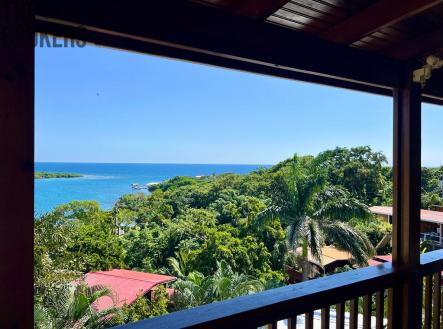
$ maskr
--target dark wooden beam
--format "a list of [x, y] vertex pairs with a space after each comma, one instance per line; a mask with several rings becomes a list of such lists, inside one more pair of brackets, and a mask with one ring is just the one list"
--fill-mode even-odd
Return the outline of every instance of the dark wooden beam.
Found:
[[0, 246], [0, 257], [2, 264], [0, 268], [0, 291], [1, 305], [0, 328], [11, 328], [24, 329], [33, 327], [33, 232], [34, 214], [33, 210], [34, 174], [33, 166], [34, 160], [33, 150], [34, 146], [34, 43], [32, 1], [24, 0], [20, 1], [0, 1], [0, 20], [2, 28], [0, 35], [0, 192], [0, 225], [1, 229]]
[[442, 29], [438, 29], [432, 32], [410, 40], [401, 42], [400, 44], [393, 45], [392, 48], [382, 51], [387, 55], [391, 57], [403, 60], [419, 58], [423, 56], [430, 55], [434, 51], [443, 48], [443, 27]]
[[158, 44], [147, 43], [143, 41], [88, 30], [84, 29], [80, 30], [74, 27], [65, 26], [42, 21], [38, 21], [39, 31], [50, 33], [59, 36], [83, 40], [89, 43], [119, 49], [124, 49], [140, 53], [144, 53], [206, 64], [229, 69], [233, 69], [257, 74], [302, 81], [319, 84], [371, 93], [388, 96], [392, 96], [392, 91], [386, 88], [363, 84], [355, 83], [351, 81], [343, 80], [292, 70], [286, 70], [258, 63], [237, 60], [222, 56], [215, 56], [211, 54], [196, 52], [191, 52], [185, 49], [171, 47]]
[[[179, 58], [184, 54], [189, 59], [205, 57], [210, 61], [236, 62], [237, 66], [254, 67], [262, 66], [267, 71], [279, 71], [281, 76], [294, 74], [314, 76], [319, 81], [324, 81], [327, 85], [333, 80], [345, 82], [349, 87], [356, 85], [388, 90], [399, 84], [398, 77], [403, 64], [398, 61], [375, 55], [362, 50], [342, 46], [275, 25], [228, 13], [209, 7], [185, 1], [170, 1], [166, 2], [134, 0], [129, 2], [121, 0], [112, 1], [98, 0], [91, 2], [86, 0], [64, 1], [62, 6], [59, 1], [49, 0], [39, 0], [36, 5], [37, 17], [36, 24], [38, 31], [64, 35], [66, 29], [73, 37], [76, 32], [80, 39], [89, 33], [95, 33], [95, 40], [98, 44], [107, 45], [112, 38], [136, 41], [138, 45], [144, 44], [138, 51], [149, 52], [148, 48], [163, 49], [163, 55]], [[115, 41], [111, 46], [123, 48]]]
[[322, 35], [325, 39], [344, 44], [350, 44], [361, 39], [363, 37], [384, 27], [392, 25], [404, 19], [417, 14], [443, 2], [443, 0], [379, 0], [379, 1], [362, 11], [354, 15], [324, 32]]
[[421, 308], [416, 306], [421, 304], [421, 278], [419, 274], [420, 262], [420, 208], [421, 186], [421, 85], [412, 82], [412, 69], [406, 71], [404, 75], [404, 86], [394, 89], [394, 136], [393, 169], [393, 225], [392, 232], [393, 263], [396, 269], [407, 269], [407, 276], [404, 283], [395, 287], [393, 301], [395, 315], [393, 328], [404, 328], [417, 329], [421, 327]]
[[209, 4], [226, 9], [233, 13], [250, 17], [257, 19], [265, 19], [289, 2], [289, 0], [244, 0], [240, 1], [236, 0], [195, 0], [195, 2], [206, 4]]

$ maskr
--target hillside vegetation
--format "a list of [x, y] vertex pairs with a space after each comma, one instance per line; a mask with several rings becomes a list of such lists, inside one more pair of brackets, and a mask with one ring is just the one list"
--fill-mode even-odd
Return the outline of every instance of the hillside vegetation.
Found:
[[[308, 272], [305, 261], [308, 251], [321, 262], [320, 248], [325, 245], [333, 245], [352, 254], [357, 264], [364, 265], [369, 257], [375, 253], [374, 247], [390, 229], [388, 224], [380, 223], [367, 209], [373, 205], [390, 205], [392, 197], [391, 171], [384, 155], [366, 146], [351, 149], [339, 148], [323, 152], [317, 156], [295, 156], [267, 169], [261, 169], [246, 175], [232, 174], [214, 175], [200, 178], [176, 177], [150, 188], [151, 194], [133, 194], [121, 196], [111, 211], [103, 211], [95, 201], [73, 202], [61, 206], [36, 220], [35, 227], [35, 292], [36, 304], [46, 320], [61, 317], [53, 306], [62, 286], [90, 271], [124, 268], [150, 272], [176, 275], [175, 294], [170, 303], [159, 297], [159, 303], [149, 304], [142, 299], [132, 306], [116, 311], [119, 315], [113, 318], [121, 323], [275, 287], [288, 283], [287, 268]], [[443, 168], [434, 169], [424, 168], [423, 191], [425, 205], [443, 204], [438, 185], [443, 173]], [[297, 255], [292, 251], [300, 247], [303, 253]]]

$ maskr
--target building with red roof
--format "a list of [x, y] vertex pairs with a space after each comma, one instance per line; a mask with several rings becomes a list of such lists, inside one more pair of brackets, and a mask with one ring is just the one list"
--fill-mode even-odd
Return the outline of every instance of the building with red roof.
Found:
[[[439, 225], [443, 225], [443, 212], [441, 211], [435, 211], [431, 210], [421, 209], [420, 213], [421, 221], [423, 222], [434, 223]], [[370, 207], [370, 211], [376, 215], [388, 217], [388, 221], [391, 223], [392, 222], [393, 208], [389, 206], [373, 206], [375, 207]]]
[[[167, 286], [167, 284], [176, 280], [176, 277], [121, 269], [115, 269], [108, 271], [90, 272], [85, 275], [85, 282], [90, 286], [101, 285], [109, 288], [115, 293], [115, 306], [120, 307], [126, 304], [129, 305], [133, 303], [138, 297], [150, 294], [154, 290], [156, 286], [161, 285]], [[94, 307], [98, 310], [102, 310], [109, 307], [114, 306], [114, 302], [111, 297], [106, 296], [99, 298]]]
[[375, 256], [368, 260], [368, 265], [370, 266], [374, 266], [382, 264], [388, 262], [392, 262], [392, 255], [377, 255], [379, 256]]
[[[422, 240], [427, 240], [432, 242], [439, 247], [443, 247], [443, 211], [435, 211], [431, 210], [421, 209], [420, 214], [421, 225], [420, 226], [421, 236]], [[370, 211], [376, 215], [382, 220], [386, 221], [392, 224], [393, 208], [389, 206], [373, 206], [375, 207], [370, 207]]]

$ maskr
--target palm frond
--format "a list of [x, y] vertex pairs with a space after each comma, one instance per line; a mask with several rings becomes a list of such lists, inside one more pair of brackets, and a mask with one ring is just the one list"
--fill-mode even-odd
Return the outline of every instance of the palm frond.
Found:
[[323, 221], [321, 224], [321, 228], [324, 232], [326, 239], [332, 243], [337, 248], [350, 253], [358, 264], [365, 264], [370, 256], [374, 254], [374, 248], [364, 233], [357, 230], [346, 223], [335, 221]]
[[175, 275], [180, 278], [185, 276], [181, 269], [180, 263], [179, 262], [176, 258], [172, 257], [168, 257], [167, 260], [167, 262], [169, 266], [172, 270], [174, 274]]
[[272, 220], [280, 217], [282, 212], [282, 208], [274, 205], [272, 205], [259, 212], [257, 215], [254, 220], [252, 224], [253, 227], [257, 229], [262, 227], [264, 226]]
[[323, 233], [318, 224], [316, 220], [309, 219], [306, 223], [306, 238], [311, 255], [315, 259], [321, 263], [322, 263], [322, 253], [321, 248], [323, 247], [324, 243]]
[[315, 205], [316, 211], [311, 215], [315, 218], [332, 219], [347, 221], [354, 218], [366, 219], [370, 217], [370, 213], [369, 209], [366, 205], [355, 198], [352, 197], [348, 191], [340, 187], [334, 186], [330, 186], [316, 196]]
[[297, 247], [300, 239], [305, 233], [306, 235], [306, 222], [309, 218], [305, 216], [301, 216], [301, 217], [291, 219], [287, 228], [287, 230], [288, 244], [290, 249], [295, 250]]

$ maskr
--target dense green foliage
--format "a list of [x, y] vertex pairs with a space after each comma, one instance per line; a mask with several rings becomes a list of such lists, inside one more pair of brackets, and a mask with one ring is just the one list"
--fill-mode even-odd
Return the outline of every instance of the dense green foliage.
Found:
[[53, 295], [49, 305], [45, 307], [41, 304], [37, 303], [35, 307], [35, 328], [44, 329], [65, 329], [78, 328], [93, 329], [106, 328], [117, 324], [116, 319], [120, 312], [119, 308], [111, 307], [97, 312], [93, 307], [93, 303], [102, 297], [107, 297], [114, 298], [113, 292], [109, 289], [105, 287], [97, 286], [88, 287], [84, 282], [74, 286], [66, 284], [60, 286], [56, 288], [57, 294]]
[[235, 273], [225, 260], [217, 262], [216, 271], [211, 276], [205, 276], [201, 273], [196, 271], [191, 272], [185, 276], [179, 278], [175, 286], [176, 290], [172, 301], [175, 309], [181, 309], [194, 307], [200, 305], [232, 298], [261, 291], [265, 288], [264, 284], [259, 280], [257, 280], [247, 275]]
[[151, 300], [145, 296], [140, 296], [130, 305], [124, 305], [118, 313], [114, 320], [115, 324], [121, 324], [138, 321], [147, 318], [154, 316], [162, 315], [168, 313], [168, 306], [169, 302], [168, 295], [166, 289], [162, 286], [158, 286], [155, 290], [153, 296], [152, 300]]
[[306, 159], [294, 157], [290, 166], [281, 172], [274, 181], [277, 186], [273, 195], [273, 202], [257, 218], [258, 223], [279, 217], [282, 224], [287, 227], [289, 245], [295, 252], [297, 247], [301, 246], [303, 258], [308, 258], [308, 249], [313, 257], [321, 263], [321, 248], [325, 245], [333, 245], [352, 254], [357, 263], [364, 264], [369, 256], [373, 253], [373, 247], [365, 235], [346, 223], [353, 218], [358, 218], [362, 220], [369, 218], [370, 214], [367, 206], [354, 197], [344, 187], [328, 184], [327, 179], [329, 156], [323, 154], [314, 159]]
[[[305, 272], [304, 261], [308, 251], [320, 260], [319, 248], [328, 243], [351, 252], [357, 263], [364, 264], [374, 247], [390, 229], [388, 224], [380, 224], [368, 211], [368, 206], [391, 204], [391, 171], [384, 156], [365, 146], [351, 149], [340, 148], [322, 153], [317, 156], [294, 157], [267, 169], [260, 169], [247, 175], [229, 174], [215, 175], [197, 178], [177, 177], [150, 187], [151, 194], [134, 194], [122, 196], [110, 211], [103, 211], [96, 202], [70, 202], [37, 219], [35, 223], [35, 289], [36, 303], [39, 309], [49, 310], [60, 287], [89, 271], [122, 268], [175, 275], [179, 278], [174, 287], [176, 291], [173, 301], [168, 304], [165, 297], [149, 301], [142, 297], [135, 303], [122, 309], [114, 319], [121, 323], [161, 314], [173, 310], [190, 307], [286, 284], [288, 266]], [[443, 172], [443, 168], [435, 169], [423, 168], [423, 197], [428, 205], [443, 204], [438, 184]], [[290, 250], [302, 248], [301, 267], [300, 258]]]
[[82, 175], [74, 173], [60, 173], [40, 172], [35, 172], [34, 174], [34, 178], [37, 179], [43, 179], [62, 178], [75, 178], [82, 177]]
[[443, 180], [443, 166], [436, 168], [422, 168], [422, 208], [426, 209], [435, 206], [443, 207], [443, 194], [442, 190], [443, 188], [442, 184]]

